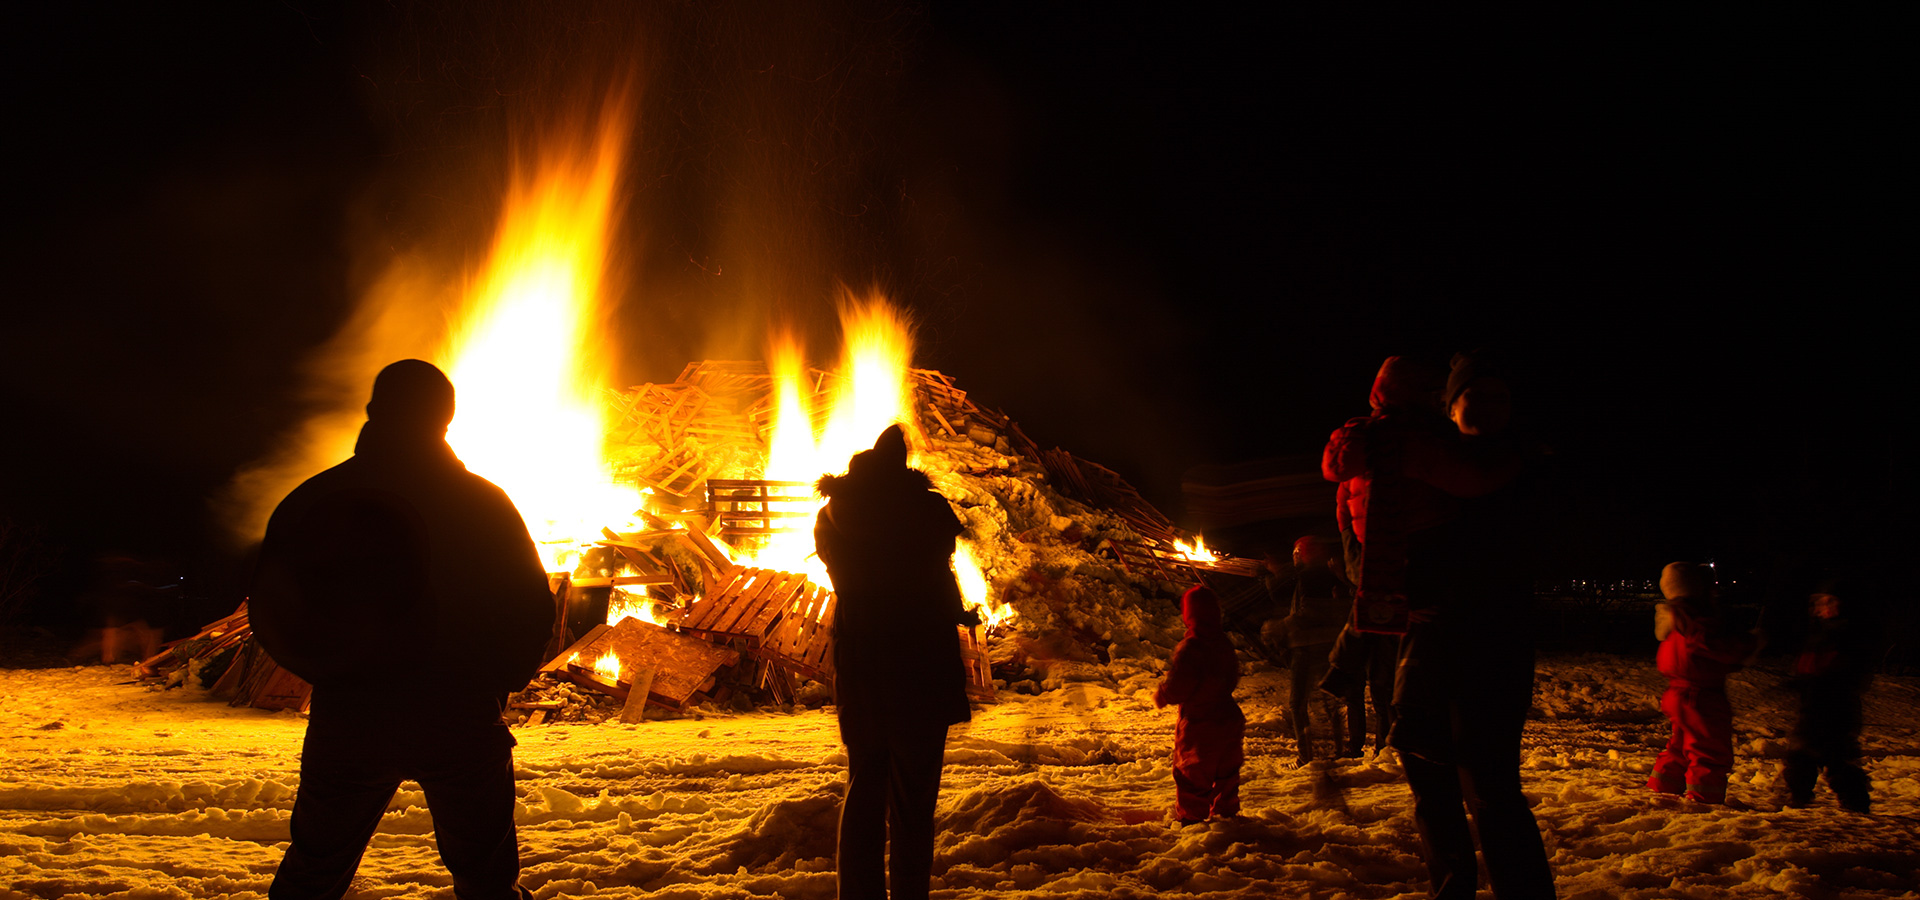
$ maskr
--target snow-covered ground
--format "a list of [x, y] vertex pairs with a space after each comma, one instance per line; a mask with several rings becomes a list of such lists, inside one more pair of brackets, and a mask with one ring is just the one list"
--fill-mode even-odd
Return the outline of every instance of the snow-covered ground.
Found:
[[[1427, 891], [1403, 780], [1388, 758], [1296, 769], [1279, 712], [1285, 693], [1279, 675], [1256, 664], [1239, 692], [1250, 721], [1243, 818], [1179, 828], [1164, 817], [1173, 790], [1167, 762], [1174, 713], [1151, 708], [1149, 675], [1116, 682], [1093, 667], [1040, 696], [1006, 695], [948, 741], [934, 897], [1421, 897]], [[1720, 897], [1920, 898], [1920, 678], [1879, 678], [1868, 701], [1866, 744], [1876, 807], [1872, 817], [1842, 812], [1823, 788], [1813, 809], [1781, 810], [1774, 788], [1791, 713], [1778, 675], [1761, 669], [1736, 676], [1738, 759], [1729, 806], [1707, 807], [1647, 794], [1640, 785], [1665, 733], [1651, 660], [1592, 655], [1544, 659], [1525, 741], [1525, 782], [1545, 832], [1563, 898]], [[131, 685], [126, 666], [0, 671], [0, 898], [262, 897], [284, 848], [304, 720], [293, 714], [230, 708], [195, 689], [160, 691]], [[720, 714], [640, 724], [558, 725], [517, 729], [523, 881], [538, 897], [831, 898], [833, 841], [844, 763], [830, 712]], [[357, 897], [451, 897], [420, 792], [402, 790], [361, 866]]]

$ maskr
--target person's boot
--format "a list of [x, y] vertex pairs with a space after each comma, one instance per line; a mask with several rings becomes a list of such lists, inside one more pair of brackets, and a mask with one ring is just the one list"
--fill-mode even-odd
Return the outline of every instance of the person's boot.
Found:
[[1830, 765], [1827, 776], [1829, 786], [1833, 789], [1840, 804], [1844, 809], [1861, 814], [1870, 814], [1871, 809], [1870, 792], [1870, 781], [1862, 768], [1852, 763]]

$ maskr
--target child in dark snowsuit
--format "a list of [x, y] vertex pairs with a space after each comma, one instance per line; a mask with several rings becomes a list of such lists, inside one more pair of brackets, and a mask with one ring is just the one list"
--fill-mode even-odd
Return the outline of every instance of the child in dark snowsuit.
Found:
[[1733, 763], [1732, 732], [1733, 714], [1726, 691], [1726, 677], [1741, 668], [1755, 648], [1751, 637], [1730, 632], [1724, 621], [1707, 568], [1679, 561], [1662, 570], [1661, 589], [1668, 602], [1659, 604], [1655, 632], [1662, 641], [1657, 658], [1659, 670], [1670, 680], [1661, 707], [1672, 723], [1671, 739], [1656, 760], [1647, 788], [1660, 793], [1684, 793], [1688, 800], [1705, 803], [1724, 803], [1728, 776]]
[[1222, 627], [1218, 599], [1208, 587], [1196, 586], [1182, 596], [1182, 614], [1187, 634], [1174, 651], [1165, 680], [1155, 694], [1156, 707], [1179, 704], [1172, 765], [1176, 791], [1175, 817], [1185, 824], [1217, 816], [1233, 816], [1239, 812], [1239, 773], [1244, 760], [1243, 747], [1244, 717], [1232, 695], [1240, 674], [1233, 646]]
[[1835, 584], [1826, 584], [1809, 597], [1811, 628], [1806, 644], [1795, 662], [1793, 687], [1799, 697], [1799, 714], [1792, 736], [1784, 772], [1792, 806], [1801, 807], [1811, 804], [1813, 791], [1822, 770], [1843, 808], [1860, 813], [1870, 812], [1869, 779], [1858, 762], [1861, 753], [1858, 738], [1862, 723], [1861, 698], [1872, 676], [1867, 633], [1855, 617], [1850, 618]]

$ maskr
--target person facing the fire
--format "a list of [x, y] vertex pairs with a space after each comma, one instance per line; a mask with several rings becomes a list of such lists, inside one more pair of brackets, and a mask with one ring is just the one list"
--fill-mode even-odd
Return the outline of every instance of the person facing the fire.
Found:
[[971, 719], [956, 626], [978, 624], [978, 617], [965, 608], [949, 561], [964, 527], [924, 473], [909, 467], [905, 435], [897, 424], [882, 432], [871, 449], [853, 455], [845, 475], [821, 477], [816, 490], [829, 500], [816, 518], [815, 541], [837, 597], [834, 615], [835, 705], [848, 760], [848, 779], [838, 833], [838, 890], [842, 900], [926, 898], [930, 893], [935, 836], [934, 819], [948, 726]]
[[1234, 647], [1222, 626], [1218, 598], [1211, 589], [1201, 584], [1186, 591], [1182, 598], [1182, 615], [1187, 631], [1169, 661], [1167, 676], [1154, 695], [1156, 706], [1179, 705], [1172, 765], [1176, 792], [1175, 817], [1182, 825], [1239, 814], [1240, 770], [1244, 761], [1243, 742], [1245, 719], [1232, 695], [1240, 674]]
[[1346, 719], [1361, 726], [1361, 735], [1343, 734], [1341, 706], [1334, 697], [1317, 690], [1327, 671], [1334, 644], [1351, 609], [1351, 593], [1343, 578], [1336, 572], [1333, 551], [1337, 546], [1331, 538], [1309, 535], [1296, 540], [1293, 550], [1294, 579], [1286, 615], [1269, 621], [1264, 637], [1287, 662], [1289, 676], [1288, 717], [1296, 739], [1297, 760], [1302, 766], [1315, 759], [1310, 710], [1316, 698], [1321, 708], [1321, 718], [1329, 727], [1335, 756], [1359, 756], [1364, 739], [1364, 697], [1358, 698], [1359, 707], [1355, 710], [1351, 693], [1337, 699], [1344, 702]]
[[433, 819], [437, 846], [461, 900], [531, 896], [519, 885], [510, 733], [501, 720], [506, 697], [535, 675], [552, 626], [553, 600], [533, 541], [512, 502], [502, 490], [466, 469], [443, 438], [454, 413], [454, 387], [437, 368], [420, 360], [402, 360], [378, 373], [353, 457], [309, 479], [280, 502], [268, 525], [248, 606], [252, 627], [272, 659], [313, 685], [289, 846], [268, 892], [273, 899], [336, 898], [344, 895], [388, 803], [403, 779], [420, 783]]

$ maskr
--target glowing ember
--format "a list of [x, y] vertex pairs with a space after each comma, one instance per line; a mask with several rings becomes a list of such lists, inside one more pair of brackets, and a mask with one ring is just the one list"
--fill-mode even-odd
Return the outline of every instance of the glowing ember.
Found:
[[486, 265], [472, 283], [463, 317], [455, 323], [443, 360], [458, 393], [458, 410], [447, 437], [468, 468], [500, 485], [512, 497], [541, 547], [549, 571], [571, 570], [580, 544], [597, 537], [602, 526], [627, 524], [643, 501], [636, 490], [614, 483], [602, 453], [606, 429], [596, 342], [588, 340], [599, 317], [626, 123], [614, 117], [602, 122], [596, 137], [557, 142], [532, 171], [516, 171]]

